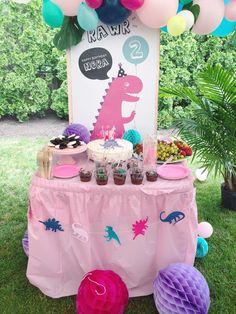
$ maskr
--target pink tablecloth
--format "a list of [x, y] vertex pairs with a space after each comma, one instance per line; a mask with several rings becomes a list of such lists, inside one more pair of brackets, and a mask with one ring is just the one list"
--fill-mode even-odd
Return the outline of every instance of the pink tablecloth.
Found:
[[[153, 290], [153, 281], [158, 271], [172, 262], [181, 262], [193, 264], [195, 255], [197, 234], [197, 211], [195, 201], [195, 193], [192, 177], [177, 181], [168, 181], [160, 179], [155, 183], [144, 182], [142, 186], [131, 185], [129, 177], [127, 184], [119, 187], [114, 185], [111, 178], [107, 186], [97, 186], [95, 182], [81, 183], [78, 178], [64, 180], [62, 179], [47, 180], [34, 176], [30, 190], [30, 205], [28, 215], [29, 247], [29, 256], [27, 274], [29, 281], [47, 295], [54, 298], [72, 295], [76, 294], [82, 278], [87, 272], [96, 269], [110, 269], [118, 273], [127, 285], [131, 297], [151, 294]], [[43, 222], [50, 218], [54, 218], [59, 221], [64, 231], [58, 231], [47, 230]], [[181, 212], [178, 217], [183, 219], [175, 223], [164, 218], [175, 211]], [[136, 231], [143, 232], [135, 237], [132, 227], [143, 219], [146, 228], [140, 230], [136, 226]], [[110, 242], [105, 236], [109, 235], [105, 230], [107, 226], [112, 227], [108, 230], [112, 236]]]

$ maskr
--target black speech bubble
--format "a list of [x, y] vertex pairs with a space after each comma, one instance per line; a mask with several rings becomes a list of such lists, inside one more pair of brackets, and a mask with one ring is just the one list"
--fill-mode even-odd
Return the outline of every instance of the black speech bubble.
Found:
[[80, 57], [78, 62], [80, 70], [83, 74], [86, 77], [93, 80], [105, 80], [109, 78], [107, 74], [107, 72], [111, 69], [112, 65], [112, 57], [110, 53], [106, 49], [102, 48], [92, 48], [83, 52]]

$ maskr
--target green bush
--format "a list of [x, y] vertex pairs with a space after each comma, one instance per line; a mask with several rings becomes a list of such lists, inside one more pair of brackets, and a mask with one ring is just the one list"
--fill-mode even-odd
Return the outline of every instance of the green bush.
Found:
[[[68, 104], [66, 74], [66, 60], [65, 53], [57, 50], [52, 43], [55, 32], [45, 25], [41, 17], [41, 0], [35, 0], [26, 5], [22, 5], [5, 0], [0, 2], [0, 55], [0, 117], [10, 115], [21, 121], [28, 119], [32, 115], [44, 115], [48, 109], [52, 109], [61, 118], [68, 118]], [[209, 63], [213, 65], [220, 63], [227, 69], [236, 70], [236, 51], [230, 47], [228, 38], [218, 38], [210, 36], [197, 36], [190, 33], [186, 33], [179, 37], [174, 38], [162, 32], [161, 36], [160, 77], [160, 86], [183, 85], [191, 87], [195, 86], [195, 80], [198, 73]], [[191, 114], [191, 105], [186, 100], [182, 101], [178, 99], [159, 99], [159, 127], [169, 127], [174, 117], [181, 115]]]

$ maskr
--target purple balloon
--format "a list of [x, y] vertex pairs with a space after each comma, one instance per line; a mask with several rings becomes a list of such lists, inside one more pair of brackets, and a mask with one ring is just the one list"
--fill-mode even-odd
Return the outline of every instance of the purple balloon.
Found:
[[174, 264], [170, 264], [167, 268], [161, 269], [154, 282], [154, 298], [157, 309], [160, 314], [178, 314], [182, 313], [191, 314], [193, 313], [204, 314], [208, 313], [210, 302], [210, 294], [208, 285], [202, 274], [194, 267], [183, 263], [178, 263]]
[[71, 124], [64, 130], [63, 135], [68, 136], [74, 134], [78, 135], [80, 136], [80, 140], [86, 143], [87, 144], [90, 140], [90, 133], [86, 127], [81, 124]]
[[28, 236], [28, 232], [26, 229], [24, 236], [22, 240], [22, 243], [23, 249], [27, 257], [29, 256], [29, 245]]

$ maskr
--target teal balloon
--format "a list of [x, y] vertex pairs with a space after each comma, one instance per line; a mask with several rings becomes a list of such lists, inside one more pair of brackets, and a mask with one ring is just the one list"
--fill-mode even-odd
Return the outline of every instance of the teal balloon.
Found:
[[233, 0], [224, 0], [224, 4], [226, 5]]
[[79, 7], [78, 13], [77, 15], [77, 19], [80, 26], [80, 27], [86, 31], [91, 31], [97, 28], [99, 21], [97, 12], [93, 9], [88, 6], [85, 2], [82, 2]]
[[131, 63], [136, 65], [141, 63], [145, 61], [149, 54], [149, 46], [147, 42], [143, 37], [139, 36], [130, 36], [125, 42], [123, 46], [123, 54], [127, 61]]
[[193, 1], [191, 0], [180, 0], [180, 3], [184, 5], [188, 4]]
[[53, 28], [61, 27], [63, 23], [64, 19], [64, 15], [61, 9], [55, 4], [49, 0], [44, 0], [43, 2], [42, 11], [42, 15], [44, 20], [46, 24]]
[[231, 22], [224, 18], [221, 23], [212, 34], [213, 35], [219, 37], [224, 37], [228, 35], [234, 31], [236, 27], [236, 22]]
[[198, 237], [197, 241], [197, 245], [196, 256], [198, 258], [202, 258], [206, 256], [208, 252], [208, 245], [207, 241], [203, 238], [202, 237]]

